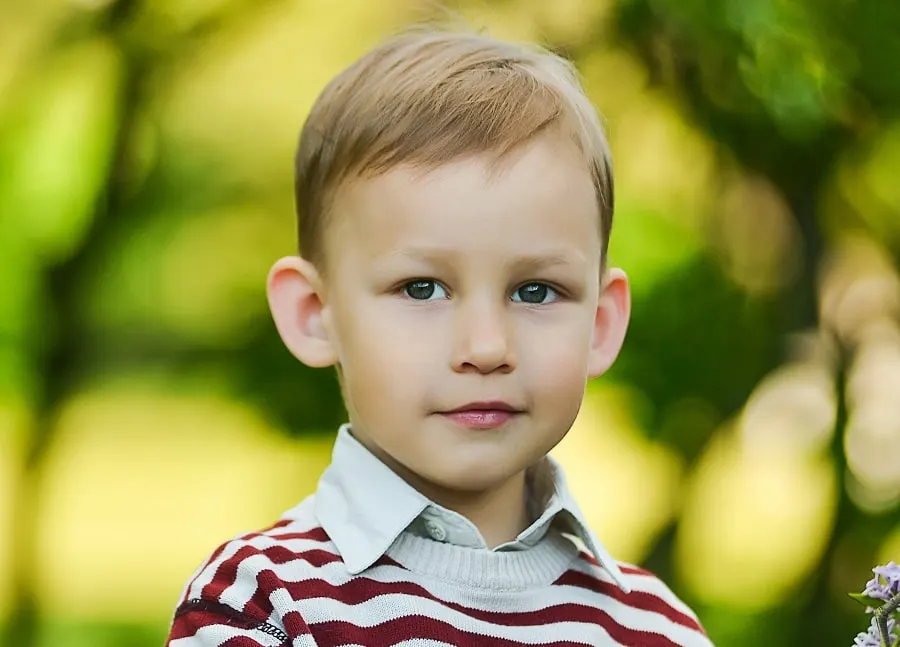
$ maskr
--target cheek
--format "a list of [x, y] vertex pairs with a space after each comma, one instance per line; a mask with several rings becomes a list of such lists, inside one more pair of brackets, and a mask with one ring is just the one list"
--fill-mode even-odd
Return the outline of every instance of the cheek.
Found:
[[[382, 398], [389, 396], [394, 400], [416, 389], [415, 385], [422, 385], [427, 377], [428, 367], [433, 365], [434, 354], [440, 350], [436, 345], [440, 336], [439, 326], [431, 326], [409, 321], [402, 313], [392, 312], [390, 306], [371, 301], [360, 303], [349, 313], [342, 313], [338, 330], [340, 342], [340, 359], [348, 385], [358, 394], [364, 393], [365, 397]], [[396, 389], [397, 384], [405, 385], [403, 389]]]
[[582, 364], [586, 366], [591, 342], [592, 322], [582, 312], [570, 312], [553, 320], [526, 321], [517, 332], [519, 351], [530, 360], [543, 363], [549, 366], [567, 367], [571, 370]]
[[[540, 381], [542, 390], [554, 393], [562, 397], [573, 393], [580, 397], [588, 378], [587, 361], [586, 353], [573, 353], [570, 349], [560, 348], [555, 349], [551, 348], [547, 349], [549, 357], [543, 362], [538, 372], [532, 374]], [[559, 352], [553, 353], [554, 349]]]
[[571, 397], [581, 398], [588, 375], [588, 367], [590, 336], [590, 330], [583, 326], [573, 326], [566, 329], [540, 335], [530, 340], [525, 351], [520, 358], [520, 363], [533, 387], [559, 398], [566, 398], [568, 393]]

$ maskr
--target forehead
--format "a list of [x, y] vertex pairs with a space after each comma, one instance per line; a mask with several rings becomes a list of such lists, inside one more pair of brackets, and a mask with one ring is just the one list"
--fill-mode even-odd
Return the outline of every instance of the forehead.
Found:
[[481, 252], [500, 256], [523, 251], [536, 254], [543, 246], [557, 254], [568, 248], [572, 254], [599, 260], [601, 249], [599, 214], [594, 184], [583, 154], [566, 136], [542, 136], [498, 161], [487, 157], [468, 157], [428, 169], [400, 166], [372, 178], [355, 178], [339, 189], [333, 204], [332, 220], [325, 237], [329, 257], [335, 262], [348, 253], [371, 258], [402, 251], [405, 247], [437, 248], [471, 254]]

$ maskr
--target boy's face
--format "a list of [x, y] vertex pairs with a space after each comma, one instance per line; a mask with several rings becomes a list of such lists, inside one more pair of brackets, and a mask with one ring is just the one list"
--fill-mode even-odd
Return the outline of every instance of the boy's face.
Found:
[[593, 182], [577, 149], [563, 137], [546, 134], [490, 172], [485, 160], [470, 158], [424, 173], [401, 167], [373, 179], [358, 179], [341, 188], [334, 204], [334, 222], [326, 236], [327, 278], [323, 283], [309, 264], [295, 267], [308, 284], [297, 325], [318, 344], [320, 355], [312, 358], [287, 328], [295, 315], [281, 316], [275, 270], [269, 287], [277, 324], [288, 345], [301, 360], [321, 365], [329, 351], [341, 368], [345, 397], [354, 434], [424, 493], [484, 491], [513, 480], [557, 444], [568, 431], [580, 407], [587, 379], [605, 371], [618, 353], [628, 320], [628, 290], [625, 276], [616, 270], [600, 285], [601, 246]]

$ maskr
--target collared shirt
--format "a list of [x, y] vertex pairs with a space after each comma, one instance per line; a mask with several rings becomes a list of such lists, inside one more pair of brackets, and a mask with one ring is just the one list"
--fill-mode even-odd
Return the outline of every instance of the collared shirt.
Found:
[[693, 611], [652, 573], [628, 564], [617, 564], [592, 534], [565, 485], [561, 468], [551, 459], [542, 460], [530, 475], [530, 501], [537, 519], [513, 540], [491, 550], [471, 522], [421, 495], [358, 442], [345, 425], [338, 434], [331, 465], [322, 476], [317, 493], [305, 499], [268, 528], [237, 537], [216, 548], [188, 582], [174, 616], [168, 643], [171, 647], [216, 647], [232, 643], [257, 647], [320, 647], [325, 645], [424, 644], [447, 647], [462, 645], [594, 645], [598, 647], [713, 647]]
[[[334, 543], [350, 573], [357, 574], [373, 565], [405, 531], [462, 547], [490, 549], [473, 523], [463, 516], [430, 500], [410, 485], [373, 454], [352, 435], [349, 425], [343, 425], [339, 430], [333, 451], [332, 461], [321, 477], [315, 499], [315, 512], [323, 528]], [[526, 550], [539, 542], [551, 529], [569, 534], [577, 538], [624, 592], [631, 590], [616, 562], [590, 529], [581, 511], [567, 487], [562, 467], [548, 455], [529, 474], [529, 505], [535, 520], [512, 541], [495, 547], [494, 551]]]

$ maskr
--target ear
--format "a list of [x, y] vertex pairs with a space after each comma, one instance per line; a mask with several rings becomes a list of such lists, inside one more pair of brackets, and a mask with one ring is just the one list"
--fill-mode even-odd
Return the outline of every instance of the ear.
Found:
[[336, 363], [337, 355], [330, 324], [330, 314], [324, 298], [324, 287], [318, 272], [311, 263], [299, 257], [285, 257], [275, 263], [269, 273], [267, 281], [267, 293], [270, 309], [278, 332], [288, 350], [299, 360], [310, 367], [325, 367]]
[[612, 365], [619, 353], [624, 341], [630, 317], [631, 301], [629, 284], [626, 274], [618, 268], [612, 268], [607, 271], [601, 286], [601, 292], [594, 320], [594, 326], [589, 353], [588, 372], [589, 378], [595, 378], [606, 372]]

